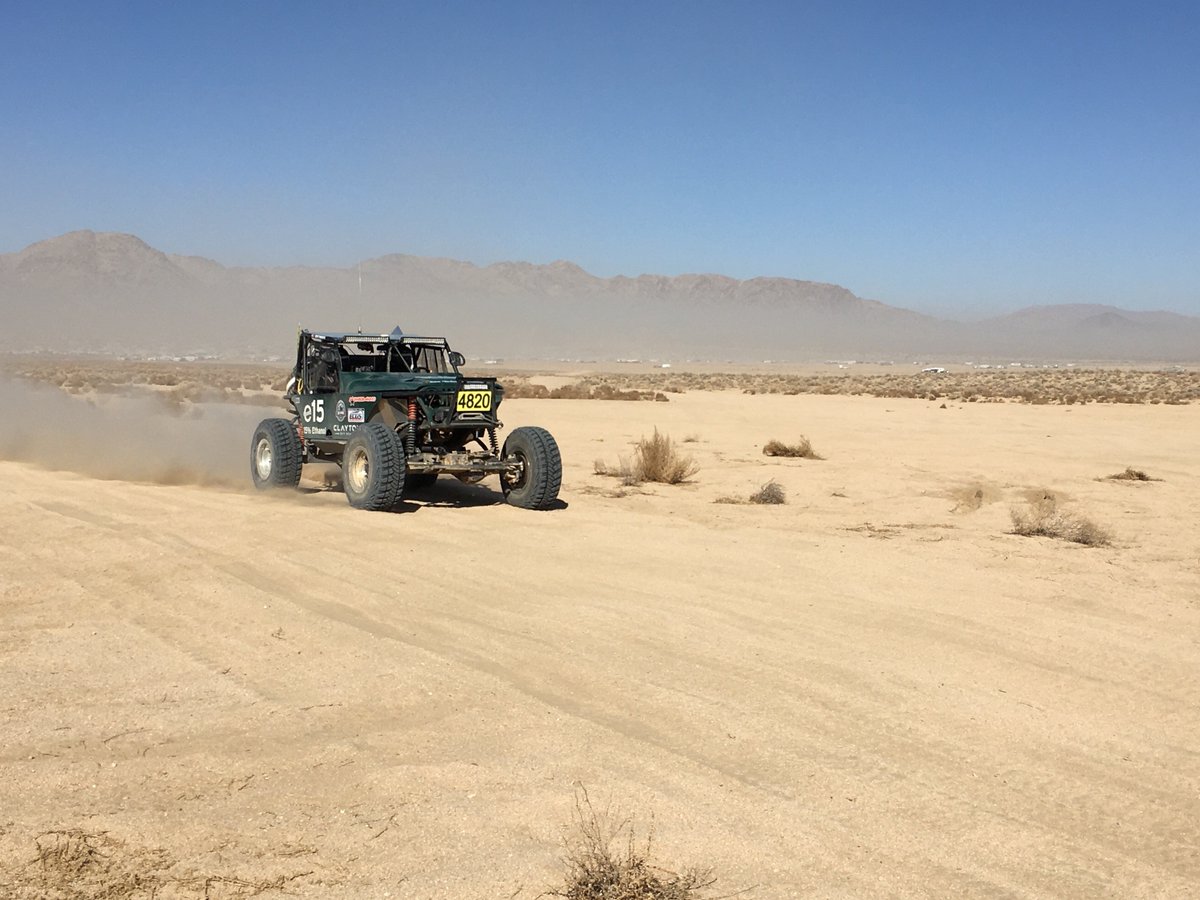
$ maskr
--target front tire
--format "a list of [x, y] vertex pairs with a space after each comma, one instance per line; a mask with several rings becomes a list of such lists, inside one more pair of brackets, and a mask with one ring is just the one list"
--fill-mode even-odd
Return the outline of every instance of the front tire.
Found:
[[286, 419], [270, 418], [262, 421], [255, 430], [251, 445], [251, 475], [255, 487], [261, 490], [296, 487], [300, 479], [304, 455], [303, 445], [294, 425]]
[[358, 427], [347, 442], [342, 456], [343, 484], [348, 501], [352, 507], [375, 511], [392, 509], [399, 504], [404, 491], [406, 466], [403, 444], [397, 434], [382, 423], [373, 422]]
[[506, 440], [501, 454], [505, 460], [513, 459], [521, 463], [521, 473], [511, 480], [508, 476], [501, 476], [501, 485], [506, 501], [512, 505], [527, 509], [543, 510], [551, 508], [556, 502], [561, 485], [562, 467], [560, 451], [552, 435], [543, 428], [526, 426], [515, 429]]

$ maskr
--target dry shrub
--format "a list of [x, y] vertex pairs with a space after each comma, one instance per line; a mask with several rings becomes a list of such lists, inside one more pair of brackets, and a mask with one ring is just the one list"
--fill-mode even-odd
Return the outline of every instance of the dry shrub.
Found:
[[83, 900], [154, 897], [165, 883], [177, 880], [166, 873], [176, 862], [164, 851], [131, 848], [103, 832], [91, 832], [75, 829], [47, 831], [35, 837], [35, 857], [24, 866], [11, 872], [15, 880], [6, 882], [0, 876], [0, 896], [21, 898], [54, 898], [58, 900]]
[[651, 438], [641, 438], [635, 448], [632, 469], [635, 476], [641, 481], [672, 484], [678, 484], [691, 478], [699, 471], [699, 467], [690, 456], [679, 453], [670, 437], [659, 432], [656, 427]]
[[823, 457], [816, 453], [807, 437], [801, 436], [798, 442], [790, 445], [774, 439], [767, 442], [763, 448], [763, 454], [770, 457], [778, 457], [816, 459], [823, 459]]
[[[529, 373], [500, 371], [508, 397], [576, 397], [583, 399], [666, 400], [665, 392], [742, 390], [749, 394], [816, 395], [857, 395], [936, 399], [940, 401], [1053, 404], [1128, 403], [1179, 405], [1200, 401], [1200, 371], [1187, 371], [1174, 367], [1151, 371], [1138, 369], [1098, 369], [1069, 367], [1001, 368], [932, 374], [895, 371], [883, 375], [849, 370], [835, 374], [772, 372], [744, 373], [628, 372], [596, 373], [556, 392], [528, 383]], [[212, 388], [216, 402], [238, 403], [244, 392], [281, 392], [289, 374], [282, 364], [239, 364], [214, 361], [126, 360], [93, 357], [73, 358], [40, 356], [10, 357], [19, 377], [64, 386], [70, 393], [90, 389], [100, 392], [119, 385], [158, 390], [194, 380]]]
[[594, 472], [599, 475], [619, 478], [627, 485], [649, 482], [669, 484], [678, 484], [692, 478], [700, 469], [691, 456], [679, 453], [672, 439], [656, 430], [651, 438], [641, 438], [635, 447], [632, 460], [621, 458], [615, 466], [611, 466], [601, 459], [594, 462]]
[[532, 383], [523, 380], [511, 379], [504, 382], [504, 399], [544, 399], [550, 397], [550, 391], [546, 386], [538, 383]]
[[505, 397], [511, 399], [549, 399], [594, 400], [647, 401], [656, 400], [663, 403], [669, 399], [660, 392], [637, 390], [622, 390], [606, 382], [593, 383], [593, 380], [587, 379], [567, 384], [551, 389], [539, 383], [530, 382], [523, 376], [518, 377], [505, 377], [504, 383]]
[[712, 503], [727, 505], [744, 505], [748, 503], [758, 505], [779, 505], [786, 504], [786, 494], [783, 487], [771, 479], [747, 497], [728, 495], [723, 495], [714, 499]]
[[978, 510], [983, 505], [984, 499], [984, 490], [980, 487], [972, 488], [962, 488], [952, 493], [952, 497], [957, 501], [955, 506], [952, 511], [957, 512], [962, 512]]
[[[586, 385], [580, 384], [572, 386], [576, 391], [579, 399], [636, 401], [653, 400], [653, 394], [637, 390], [627, 391], [620, 390], [607, 383], [602, 383], [590, 389]], [[562, 388], [552, 392], [551, 396], [556, 397], [560, 396], [559, 392], [566, 389]]]
[[60, 891], [54, 895], [69, 898], [153, 896], [154, 889], [164, 880], [163, 872], [174, 863], [163, 851], [134, 851], [102, 832], [89, 832], [78, 830], [64, 830], [44, 833], [36, 838], [36, 872], [31, 872], [28, 887]]
[[555, 399], [581, 399], [586, 400], [594, 398], [591, 388], [584, 386], [577, 382], [558, 387], [549, 392], [548, 397]]
[[312, 875], [311, 870], [268, 878], [249, 878], [228, 874], [211, 874], [186, 870], [164, 850], [133, 847], [102, 832], [67, 829], [44, 832], [35, 838], [36, 855], [27, 864], [10, 872], [0, 871], [0, 896], [17, 900], [138, 900], [160, 897], [251, 897], [269, 893], [284, 893], [291, 882]]
[[1002, 493], [995, 487], [989, 483], [983, 482], [971, 482], [948, 490], [947, 495], [948, 499], [953, 500], [954, 504], [951, 511], [955, 513], [967, 513], [975, 511], [1002, 498]]
[[631, 486], [641, 483], [642, 479], [636, 475], [630, 462], [627, 458], [621, 457], [615, 466], [611, 466], [601, 459], [594, 460], [594, 474], [621, 479], [622, 485]]
[[1162, 480], [1150, 476], [1144, 471], [1128, 467], [1122, 472], [1106, 476], [1102, 480], [1129, 481], [1137, 481], [1144, 482], [1157, 481]]
[[580, 383], [593, 387], [605, 382], [614, 388], [644, 393], [643, 399], [652, 399], [653, 392], [741, 390], [748, 394], [817, 395], [857, 395], [935, 399], [941, 402], [1015, 402], [1040, 404], [1132, 403], [1183, 404], [1200, 401], [1200, 371], [1164, 370], [1156, 371], [1063, 367], [1021, 367], [934, 374], [893, 372], [888, 374], [869, 374], [852, 370], [837, 374], [753, 373], [609, 373], [584, 377]]
[[1068, 541], [1087, 546], [1108, 546], [1111, 542], [1111, 534], [1105, 529], [1089, 519], [1058, 509], [1054, 495], [1047, 494], [1039, 500], [1031, 501], [1025, 511], [1014, 507], [1011, 511], [1013, 533], [1022, 536], [1044, 536]]
[[594, 808], [585, 789], [580, 787], [576, 794], [572, 826], [565, 840], [565, 876], [562, 888], [547, 891], [547, 895], [575, 900], [701, 900], [716, 880], [709, 869], [690, 869], [677, 873], [651, 863], [653, 832], [652, 826], [643, 844], [637, 840], [633, 819], [621, 815], [610, 807], [600, 810]]
[[761, 486], [759, 490], [749, 496], [750, 504], [767, 505], [781, 505], [786, 503], [786, 495], [783, 487], [772, 479]]

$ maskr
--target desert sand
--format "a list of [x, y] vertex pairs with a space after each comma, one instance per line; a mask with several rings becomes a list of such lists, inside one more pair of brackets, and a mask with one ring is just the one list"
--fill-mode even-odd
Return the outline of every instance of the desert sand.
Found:
[[[502, 409], [506, 425], [541, 424], [556, 434], [565, 462], [561, 509], [538, 514], [504, 506], [494, 479], [472, 488], [445, 478], [393, 515], [353, 511], [324, 471], [313, 468], [299, 493], [257, 495], [224, 475], [95, 467], [60, 456], [49, 471], [26, 441], [0, 462], [0, 892], [8, 896], [308, 897], [531, 898], [561, 883], [562, 842], [580, 785], [654, 830], [653, 856], [665, 867], [712, 866], [718, 893], [752, 897], [1186, 897], [1200, 893], [1200, 479], [1194, 467], [1200, 424], [1195, 405], [1045, 405], [942, 403], [918, 399], [685, 391], [666, 403], [512, 399]], [[688, 484], [629, 486], [594, 473], [595, 459], [615, 462], [657, 427], [701, 466]], [[1112, 531], [1111, 547], [1012, 535], [1009, 509], [1047, 494]], [[162, 426], [115, 435], [98, 428], [61, 437], [76, 446], [123, 438], [125, 460], [135, 460], [139, 441], [184, 426], [164, 414]], [[763, 443], [809, 437], [823, 460], [765, 458]], [[772, 478], [786, 490], [786, 506], [714, 503], [747, 495]], [[227, 439], [235, 465], [248, 467], [249, 432], [239, 420]], [[1099, 481], [1132, 465], [1161, 481]], [[193, 425], [225, 438], [210, 410]]]

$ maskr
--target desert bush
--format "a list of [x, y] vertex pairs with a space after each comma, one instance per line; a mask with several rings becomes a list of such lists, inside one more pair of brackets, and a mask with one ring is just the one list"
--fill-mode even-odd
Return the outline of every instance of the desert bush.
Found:
[[671, 438], [655, 429], [652, 438], [641, 438], [635, 447], [632, 459], [621, 457], [615, 465], [610, 465], [600, 458], [594, 462], [594, 472], [599, 475], [620, 478], [626, 486], [648, 482], [677, 484], [688, 480], [700, 470], [693, 458], [678, 451]]
[[765, 444], [762, 451], [764, 455], [771, 457], [780, 457], [814, 459], [824, 459], [813, 448], [811, 443], [807, 437], [801, 436], [798, 442], [794, 444], [786, 444], [780, 441], [772, 439]]
[[1026, 510], [1012, 508], [1011, 513], [1014, 534], [1025, 536], [1044, 536], [1068, 541], [1087, 546], [1105, 546], [1111, 544], [1111, 534], [1105, 529], [1089, 519], [1058, 509], [1056, 499], [1051, 495], [1047, 495], [1039, 500], [1031, 502]]
[[1103, 480], [1130, 481], [1140, 481], [1144, 482], [1161, 480], [1152, 477], [1144, 471], [1130, 467], [1126, 467], [1126, 469], [1122, 472], [1106, 476]]
[[263, 879], [248, 878], [230, 874], [195, 871], [183, 866], [165, 850], [132, 846], [105, 833], [70, 829], [47, 831], [35, 837], [33, 856], [26, 865], [0, 871], [0, 896], [7, 898], [54, 898], [58, 900], [134, 900], [159, 897], [249, 897], [272, 893], [290, 893], [287, 886], [314, 873], [310, 870]]
[[[896, 371], [884, 374], [848, 372], [835, 374], [748, 373], [622, 372], [590, 375], [556, 392], [529, 382], [529, 373], [499, 371], [509, 397], [555, 397], [587, 399], [659, 400], [667, 392], [741, 390], [755, 394], [838, 394], [912, 398], [934, 396], [946, 401], [1084, 404], [1089, 403], [1137, 403], [1179, 405], [1200, 401], [1200, 372], [1172, 368], [1157, 370], [1064, 368], [999, 368], [944, 373], [934, 376]], [[172, 387], [190, 379], [229, 390], [253, 390], [256, 383], [279, 393], [289, 374], [280, 364], [248, 364], [174, 360], [128, 360], [92, 357], [73, 358], [29, 356], [13, 358], [21, 377], [60, 385], [74, 374], [86, 383]]]
[[[613, 388], [642, 393], [642, 399], [654, 399], [654, 391], [740, 390], [750, 394], [839, 394], [913, 398], [934, 396], [944, 401], [1047, 403], [1145, 403], [1182, 404], [1200, 400], [1200, 372], [1169, 371], [1101, 370], [1066, 367], [1058, 368], [987, 369], [927, 376], [918, 373], [860, 374], [855, 373], [804, 375], [783, 373], [615, 373], [587, 376], [579, 383], [595, 387], [605, 382]], [[603, 393], [592, 393], [593, 398], [603, 398]]]
[[754, 504], [759, 505], [781, 505], [786, 503], [786, 494], [782, 486], [772, 479], [762, 485], [757, 491], [747, 496], [721, 495], [713, 500], [713, 504], [734, 505]]
[[[652, 394], [636, 390], [622, 391], [607, 383], [602, 383], [590, 389], [585, 386], [576, 385], [581, 399], [639, 401], [652, 398]], [[553, 392], [551, 396], [557, 396], [557, 392]]]
[[633, 821], [608, 808], [599, 811], [594, 808], [586, 791], [581, 787], [577, 792], [571, 829], [565, 838], [564, 883], [560, 888], [549, 890], [547, 895], [572, 900], [701, 900], [716, 880], [709, 869], [690, 869], [678, 874], [651, 862], [653, 831], [652, 827], [643, 844], [637, 840]]
[[786, 503], [786, 495], [783, 487], [772, 478], [760, 487], [757, 491], [750, 495], [749, 502], [753, 504], [766, 505], [781, 505]]
[[700, 469], [691, 456], [679, 453], [670, 437], [659, 432], [656, 427], [651, 438], [640, 439], [633, 453], [632, 472], [640, 481], [673, 484], [684, 482], [694, 476]]
[[544, 399], [550, 396], [550, 390], [545, 385], [518, 380], [505, 381], [505, 399]]
[[554, 399], [593, 399], [593, 393], [592, 389], [579, 383], [574, 383], [561, 386], [554, 389], [550, 392], [548, 396]]
[[621, 479], [622, 485], [631, 486], [641, 483], [642, 479], [636, 475], [630, 462], [627, 458], [621, 457], [615, 466], [611, 466], [602, 459], [594, 460], [594, 474]]
[[505, 397], [512, 399], [558, 399], [581, 400], [611, 400], [632, 401], [655, 400], [665, 402], [669, 399], [660, 392], [641, 390], [622, 390], [606, 382], [595, 383], [586, 379], [557, 387], [552, 390], [541, 384], [530, 382], [522, 378], [512, 379], [505, 378]]
[[960, 488], [951, 492], [951, 498], [957, 502], [951, 511], [958, 512], [967, 512], [977, 510], [982, 506], [985, 500], [985, 492], [981, 486], [974, 485]]

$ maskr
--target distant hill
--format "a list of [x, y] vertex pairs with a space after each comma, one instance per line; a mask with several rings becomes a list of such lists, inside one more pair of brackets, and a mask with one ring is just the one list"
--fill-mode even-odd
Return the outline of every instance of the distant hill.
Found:
[[1193, 359], [1200, 355], [1200, 319], [1168, 313], [1131, 312], [1103, 306], [1039, 306], [977, 324], [950, 322], [859, 297], [838, 285], [781, 278], [736, 279], [714, 274], [599, 278], [566, 260], [549, 263], [506, 262], [483, 266], [456, 260], [396, 254], [365, 260], [357, 267], [227, 267], [206, 258], [165, 254], [132, 235], [79, 231], [38, 242], [17, 253], [0, 255], [0, 347], [127, 352], [208, 352], [249, 355], [288, 354], [296, 327], [387, 330], [398, 324], [407, 331], [444, 334], [471, 356], [554, 358], [637, 358], [737, 360], [840, 358], [872, 359], [944, 354], [1103, 359]]
[[990, 345], [997, 353], [1027, 356], [1055, 356], [1069, 358], [1103, 359], [1200, 360], [1200, 319], [1166, 311], [1133, 311], [1100, 304], [1064, 304], [1030, 307], [980, 323], [990, 336]]

